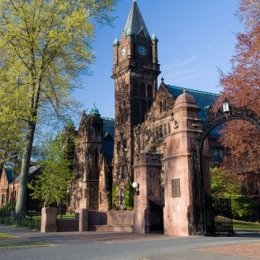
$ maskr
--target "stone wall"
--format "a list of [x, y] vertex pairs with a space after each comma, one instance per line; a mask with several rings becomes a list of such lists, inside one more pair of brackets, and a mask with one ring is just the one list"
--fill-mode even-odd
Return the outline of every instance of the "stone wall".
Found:
[[133, 211], [89, 211], [88, 214], [88, 225], [133, 225]]

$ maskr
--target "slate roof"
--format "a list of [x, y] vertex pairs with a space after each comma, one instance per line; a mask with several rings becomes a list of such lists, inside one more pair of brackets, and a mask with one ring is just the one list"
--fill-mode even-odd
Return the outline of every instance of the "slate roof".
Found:
[[7, 166], [4, 166], [5, 171], [8, 183], [11, 183], [14, 179], [14, 173], [12, 168]]
[[[31, 166], [29, 169], [29, 176], [33, 175], [33, 174], [37, 173], [40, 168], [40, 166], [34, 165], [35, 166]], [[14, 181], [17, 182], [19, 182], [21, 178], [20, 174], [19, 176], [16, 177]]]
[[111, 134], [112, 137], [114, 137], [115, 127], [115, 123], [114, 119], [108, 118], [102, 118], [103, 120], [103, 131], [104, 135], [108, 133]]
[[109, 118], [102, 118], [103, 120], [103, 132], [104, 134], [102, 143], [102, 147], [105, 154], [107, 158], [109, 164], [112, 162], [113, 156], [114, 135], [115, 129], [115, 122], [113, 119]]
[[126, 35], [130, 35], [137, 36], [142, 30], [143, 32], [145, 37], [151, 38], [150, 37], [150, 36], [144, 21], [141, 13], [138, 6], [136, 1], [133, 1], [133, 3], [128, 15], [128, 16], [123, 32]]
[[111, 164], [113, 157], [113, 152], [114, 140], [112, 135], [108, 133], [107, 132], [103, 138], [102, 145], [102, 146], [104, 153], [105, 154], [107, 159], [107, 163]]
[[183, 93], [184, 89], [185, 90], [194, 97], [196, 102], [200, 109], [199, 116], [203, 121], [205, 121], [207, 116], [206, 114], [207, 108], [215, 102], [219, 95], [213, 93], [202, 91], [186, 88], [170, 85], [166, 85], [166, 87], [172, 95], [176, 98]]

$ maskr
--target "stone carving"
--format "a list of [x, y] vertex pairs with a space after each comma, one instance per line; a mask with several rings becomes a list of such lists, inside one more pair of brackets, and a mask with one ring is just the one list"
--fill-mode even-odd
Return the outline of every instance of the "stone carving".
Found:
[[180, 140], [178, 139], [173, 139], [172, 141], [171, 139], [168, 150], [168, 155], [171, 155], [175, 153], [180, 147]]

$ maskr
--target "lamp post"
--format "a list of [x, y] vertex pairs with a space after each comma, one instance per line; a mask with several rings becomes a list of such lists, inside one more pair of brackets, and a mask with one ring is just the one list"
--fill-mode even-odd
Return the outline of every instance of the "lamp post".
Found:
[[139, 195], [139, 183], [135, 182], [134, 183], [133, 181], [132, 186], [134, 190], [134, 195]]
[[222, 111], [225, 113], [229, 113], [230, 111], [230, 105], [228, 100], [226, 99], [225, 99], [222, 104]]

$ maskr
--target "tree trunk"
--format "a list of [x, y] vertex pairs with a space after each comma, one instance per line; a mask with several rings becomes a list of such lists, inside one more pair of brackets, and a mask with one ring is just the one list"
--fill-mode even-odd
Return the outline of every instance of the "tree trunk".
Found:
[[28, 179], [30, 164], [31, 155], [32, 151], [32, 147], [34, 136], [36, 124], [36, 122], [30, 122], [28, 123], [28, 127], [25, 145], [23, 152], [22, 163], [21, 172], [20, 177], [21, 175], [20, 183], [17, 200], [16, 201], [16, 206], [15, 210], [17, 217], [21, 218], [25, 209], [26, 200], [27, 196], [27, 189]]

